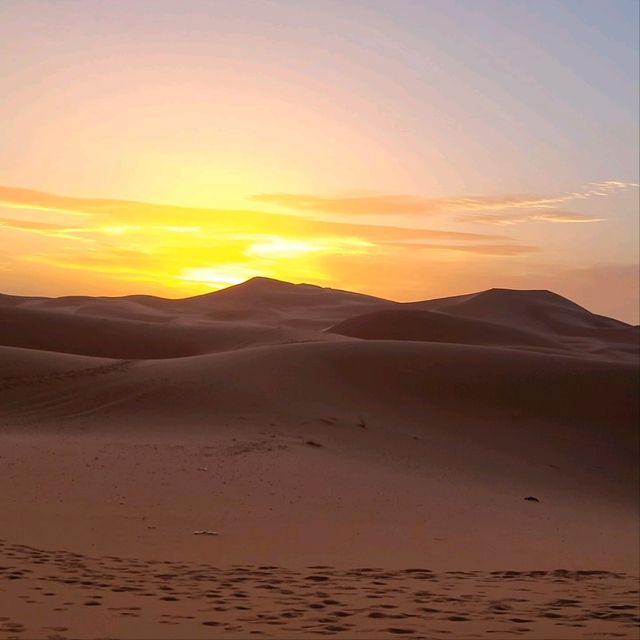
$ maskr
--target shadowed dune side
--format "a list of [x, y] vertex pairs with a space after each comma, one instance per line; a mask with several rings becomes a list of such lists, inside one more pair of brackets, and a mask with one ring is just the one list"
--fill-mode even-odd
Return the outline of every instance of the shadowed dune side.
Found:
[[[502, 348], [425, 342], [345, 340], [268, 346], [167, 360], [121, 361], [0, 347], [3, 445], [0, 508], [6, 515], [5, 537], [34, 545], [70, 545], [75, 550], [179, 560], [207, 558], [213, 564], [247, 561], [278, 565], [330, 563], [365, 567], [375, 559], [406, 565], [469, 568], [615, 568], [637, 572], [638, 407], [637, 366]], [[191, 537], [195, 529], [213, 529], [222, 533], [208, 542]], [[522, 500], [531, 494], [542, 501], [538, 504]]]
[[598, 336], [615, 344], [638, 345], [640, 344], [640, 326], [628, 326], [605, 328], [598, 331]]
[[351, 304], [370, 305], [390, 304], [387, 300], [369, 295], [303, 283], [295, 284], [264, 277], [254, 277], [240, 284], [216, 291], [187, 299], [191, 305], [210, 304], [213, 300], [217, 303], [223, 302], [246, 303], [257, 306], [266, 306], [284, 309], [290, 309], [298, 307], [313, 308], [323, 307], [327, 305]]
[[174, 319], [181, 311], [180, 306], [172, 303], [179, 302], [163, 298], [143, 295], [134, 295], [118, 297], [94, 296], [65, 296], [53, 298], [43, 297], [25, 297], [5, 295], [0, 295], [0, 310], [9, 307], [45, 311], [51, 311], [81, 315], [128, 320], [134, 320], [150, 322], [165, 322]]
[[[460, 318], [491, 323], [532, 335], [537, 334], [541, 340], [551, 341], [574, 354], [581, 354], [587, 357], [630, 362], [637, 362], [640, 356], [640, 333], [635, 327], [614, 319], [592, 313], [569, 300], [550, 291], [492, 289], [478, 293], [420, 302], [404, 304], [402, 308], [437, 312]], [[512, 333], [504, 336], [511, 345], [517, 337]], [[524, 337], [522, 333], [517, 344], [523, 344]], [[475, 332], [470, 328], [472, 337]]]
[[47, 351], [7, 346], [0, 346], [0, 388], [4, 385], [18, 381], [30, 384], [36, 379], [52, 375], [58, 375], [92, 369], [101, 366], [114, 364], [122, 361], [107, 358], [91, 357], [65, 353], [55, 353]]
[[565, 350], [564, 346], [558, 341], [540, 334], [504, 325], [500, 325], [489, 322], [453, 316], [444, 313], [401, 308], [376, 311], [347, 319], [329, 328], [326, 332], [352, 337], [371, 340], [399, 340], [422, 341], [482, 345], [538, 347]]
[[[506, 414], [516, 410], [523, 415], [560, 418], [571, 422], [632, 424], [638, 413], [637, 365], [494, 347], [390, 340], [355, 341], [345, 340], [336, 342], [313, 342], [270, 345], [184, 358], [135, 362], [134, 378], [123, 380], [122, 385], [142, 386], [153, 392], [160, 391], [155, 385], [158, 379], [167, 380], [167, 387], [178, 391], [189, 399], [183, 404], [175, 405], [175, 411], [209, 404], [211, 395], [205, 391], [219, 389], [230, 409], [242, 409], [235, 405], [234, 393], [252, 397], [263, 406], [306, 407], [311, 403], [343, 409], [358, 403], [382, 409], [387, 405], [390, 412], [402, 412], [404, 408], [444, 408], [461, 414], [496, 411]], [[8, 352], [18, 361], [23, 353], [30, 359], [38, 352], [9, 348]], [[150, 401], [149, 411], [153, 409], [162, 397]], [[103, 358], [85, 358], [86, 362], [103, 362]], [[4, 348], [0, 352], [3, 361], [7, 352]]]
[[197, 314], [202, 318], [223, 321], [234, 321], [243, 320], [265, 325], [320, 330], [344, 319], [371, 309], [397, 305], [397, 303], [367, 295], [306, 284], [295, 284], [262, 277], [255, 277], [243, 283], [217, 291], [177, 301], [184, 313]]
[[197, 296], [180, 299], [169, 299], [145, 295], [133, 295], [118, 297], [65, 296], [57, 298], [9, 296], [0, 294], [0, 309], [15, 307], [34, 310], [63, 312], [67, 314], [159, 323], [180, 323], [237, 322], [274, 327], [310, 329], [314, 330], [323, 329], [346, 318], [360, 314], [370, 309], [392, 306], [399, 304], [379, 298], [362, 294], [305, 284], [296, 284], [260, 277], [256, 277], [238, 285]]
[[[1, 414], [14, 420], [26, 416], [41, 423], [51, 420], [89, 416], [92, 430], [108, 426], [118, 429], [124, 418], [129, 430], [136, 424], [172, 425], [179, 421], [181, 431], [191, 428], [206, 429], [217, 421], [248, 415], [260, 423], [275, 419], [302, 421], [331, 415], [336, 421], [352, 425], [364, 419], [388, 434], [378, 445], [385, 448], [403, 430], [429, 438], [444, 460], [458, 468], [461, 458], [471, 465], [486, 464], [466, 457], [479, 446], [490, 457], [500, 450], [513, 460], [558, 458], [594, 485], [593, 467], [606, 468], [606, 484], [616, 486], [619, 493], [635, 499], [637, 472], [638, 367], [632, 365], [477, 346], [390, 341], [347, 341], [270, 346], [189, 358], [132, 363], [111, 375], [92, 376], [90, 369], [75, 377], [72, 386], [53, 377], [30, 384], [29, 380], [7, 393]], [[97, 361], [95, 370], [102, 373], [103, 362]]]
[[314, 339], [319, 340], [328, 339], [321, 334], [313, 334], [300, 330], [256, 325], [247, 322], [169, 323], [147, 322], [117, 318], [98, 317], [19, 307], [0, 307], [0, 345], [109, 358], [142, 359], [156, 359], [182, 357], [259, 345]]
[[[638, 366], [483, 347], [410, 342], [372, 341], [366, 342], [314, 343], [274, 346], [200, 357], [187, 360], [142, 364], [131, 374], [140, 376], [131, 384], [145, 388], [150, 413], [175, 389], [175, 403], [182, 401], [184, 410], [210, 405], [236, 415], [254, 405], [257, 409], [304, 417], [321, 414], [331, 407], [332, 412], [354, 419], [361, 411], [389, 422], [428, 423], [435, 409], [463, 419], [457, 422], [482, 418], [506, 422], [505, 437], [513, 440], [514, 446], [524, 448], [541, 434], [517, 427], [517, 420], [524, 418], [539, 420], [545, 424], [542, 428], [553, 438], [558, 427], [562, 427], [562, 437], [591, 437], [623, 447], [637, 445], [638, 395]], [[173, 382], [154, 397], [147, 386], [160, 375]]]
[[106, 297], [69, 296], [58, 298], [0, 296], [0, 345], [14, 346], [103, 357], [138, 359], [155, 359], [181, 357], [268, 344], [278, 344], [311, 340], [338, 340], [340, 336], [379, 340], [423, 341], [466, 344], [504, 346], [580, 354], [589, 358], [636, 362], [640, 349], [640, 333], [637, 327], [593, 314], [566, 299], [546, 291], [517, 291], [496, 289], [469, 295], [414, 303], [397, 303], [361, 294], [304, 284], [293, 284], [265, 278], [254, 278], [246, 282], [223, 290], [189, 298], [172, 300], [141, 295]]
[[413, 303], [404, 306], [432, 311], [438, 311], [453, 315], [475, 319], [547, 333], [562, 335], [589, 335], [589, 330], [628, 328], [630, 325], [614, 319], [592, 313], [562, 296], [546, 290], [513, 290], [496, 288], [477, 293]]

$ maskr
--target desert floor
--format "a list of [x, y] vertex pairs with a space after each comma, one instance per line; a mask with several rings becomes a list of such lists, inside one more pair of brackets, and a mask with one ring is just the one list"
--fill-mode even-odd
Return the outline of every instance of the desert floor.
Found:
[[223, 291], [180, 301], [133, 295], [125, 298], [0, 298], [0, 638], [309, 638], [324, 635], [346, 638], [509, 638], [637, 638], [640, 631], [638, 473], [638, 328], [593, 314], [550, 292], [497, 290], [407, 305], [329, 289], [256, 279]]

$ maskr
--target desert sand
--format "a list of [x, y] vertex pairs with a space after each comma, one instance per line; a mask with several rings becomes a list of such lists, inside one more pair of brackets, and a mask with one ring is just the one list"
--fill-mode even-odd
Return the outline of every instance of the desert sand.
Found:
[[146, 296], [48, 298], [0, 296], [0, 638], [310, 638], [324, 635], [342, 638], [556, 638], [639, 637], [638, 327], [597, 315], [549, 291], [494, 290], [432, 301], [400, 303], [350, 292], [257, 278], [221, 291], [177, 301]]

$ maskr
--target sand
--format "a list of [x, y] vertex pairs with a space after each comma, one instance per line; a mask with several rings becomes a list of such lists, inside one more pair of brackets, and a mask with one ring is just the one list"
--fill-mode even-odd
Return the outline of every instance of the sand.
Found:
[[449, 299], [402, 304], [353, 293], [258, 278], [223, 291], [178, 301], [136, 295], [123, 298], [0, 298], [0, 513], [0, 637], [47, 638], [354, 637], [492, 637], [573, 638], [638, 636], [638, 328], [594, 314], [551, 292], [494, 290]]

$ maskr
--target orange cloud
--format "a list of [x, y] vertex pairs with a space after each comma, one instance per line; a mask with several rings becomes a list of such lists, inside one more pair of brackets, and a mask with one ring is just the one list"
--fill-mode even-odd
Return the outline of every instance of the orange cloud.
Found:
[[[0, 187], [0, 201], [4, 209], [21, 209], [20, 216], [29, 216], [28, 220], [7, 217], [0, 219], [0, 233], [13, 234], [7, 243], [13, 272], [46, 273], [48, 278], [70, 283], [74, 272], [92, 272], [108, 291], [123, 290], [133, 282], [143, 283], [143, 289], [168, 294], [175, 290], [183, 294], [198, 293], [258, 275], [329, 285], [349, 280], [351, 268], [362, 268], [362, 274], [369, 281], [362, 289], [371, 289], [386, 273], [398, 275], [401, 264], [412, 264], [417, 271], [429, 269], [430, 277], [447, 281], [455, 265], [482, 263], [486, 269], [509, 261], [518, 262], [539, 249], [503, 234], [424, 228], [418, 225], [374, 224], [367, 220], [327, 220], [316, 217], [309, 211], [283, 212], [184, 207], [131, 201], [65, 197], [31, 190]], [[447, 200], [477, 207], [476, 214], [482, 215], [481, 207], [496, 203], [496, 198], [459, 198]], [[423, 206], [427, 199], [401, 199], [406, 212]], [[64, 214], [81, 215], [81, 222], [59, 223]], [[374, 200], [378, 211], [384, 211], [391, 202], [381, 197]], [[336, 281], [335, 268], [340, 264], [345, 270]], [[442, 205], [444, 201], [430, 200], [434, 211]], [[567, 215], [555, 210], [546, 210], [545, 214]], [[361, 200], [362, 213], [370, 205]], [[529, 209], [521, 209], [519, 215], [529, 214]]]
[[0, 218], [0, 226], [12, 229], [30, 231], [64, 231], [68, 229], [63, 225], [41, 222], [26, 221], [22, 220], [7, 218]]
[[89, 199], [66, 197], [30, 190], [5, 187], [0, 187], [0, 203], [6, 207], [29, 208], [34, 210], [79, 213], [91, 216], [95, 220], [94, 231], [114, 229], [133, 229], [139, 226], [168, 231], [175, 230], [178, 221], [180, 229], [200, 233], [207, 231], [238, 235], [260, 232], [272, 235], [301, 236], [351, 236], [373, 241], [380, 240], [458, 240], [462, 241], [491, 240], [503, 240], [505, 236], [432, 229], [399, 227], [388, 225], [358, 224], [318, 220], [304, 216], [247, 210], [229, 210], [196, 208], [116, 200]]
[[66, 238], [78, 239], [75, 233], [87, 231], [85, 228], [71, 227], [53, 223], [14, 219], [10, 218], [0, 218], [0, 228], [4, 228], [16, 231], [36, 234], [49, 237]]

